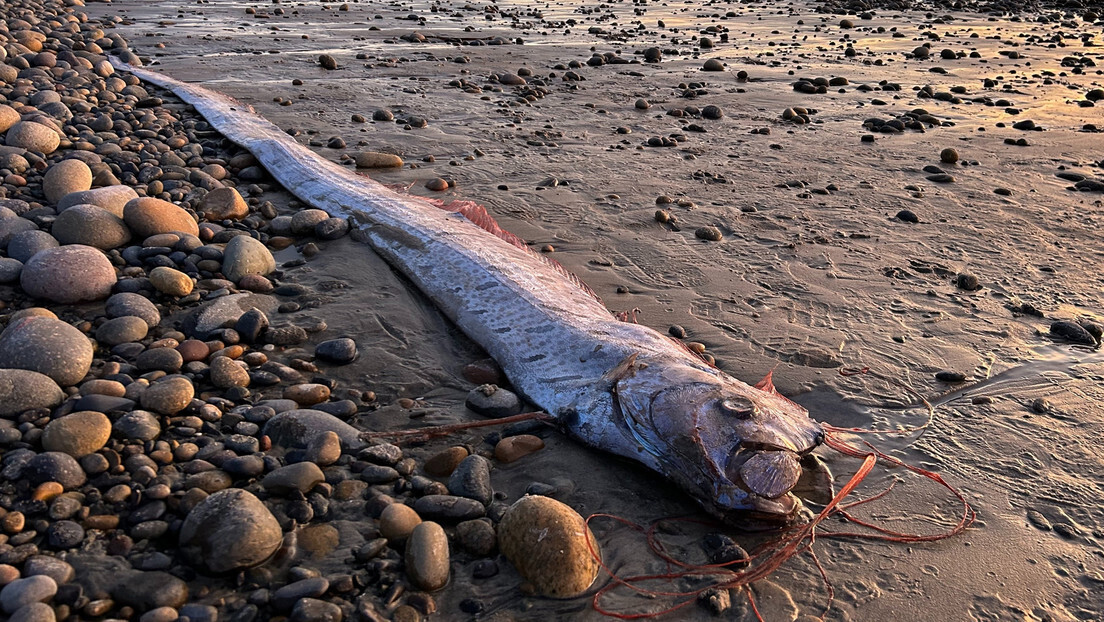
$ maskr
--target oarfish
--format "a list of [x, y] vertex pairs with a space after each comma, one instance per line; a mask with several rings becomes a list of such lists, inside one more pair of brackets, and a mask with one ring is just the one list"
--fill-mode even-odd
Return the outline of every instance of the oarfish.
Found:
[[494, 236], [459, 212], [443, 209], [422, 198], [397, 192], [328, 160], [301, 145], [249, 107], [226, 96], [112, 59], [116, 67], [171, 91], [191, 105], [221, 134], [252, 153], [276, 181], [304, 202], [336, 216], [352, 218], [371, 247], [412, 282], [454, 323], [498, 362], [515, 389], [554, 417], [565, 431], [585, 444], [634, 460], [675, 482], [716, 516], [736, 522], [751, 515], [772, 520], [790, 520], [802, 505], [791, 492], [801, 473], [799, 457], [823, 442], [823, 431], [805, 409], [777, 394], [769, 383], [753, 387], [720, 371], [673, 339], [650, 328], [618, 319], [578, 279], [509, 236]]

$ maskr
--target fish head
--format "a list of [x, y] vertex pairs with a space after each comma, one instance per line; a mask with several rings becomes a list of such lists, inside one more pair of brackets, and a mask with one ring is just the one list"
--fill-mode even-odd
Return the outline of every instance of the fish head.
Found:
[[714, 368], [680, 361], [672, 362], [661, 360], [636, 364], [616, 381], [615, 392], [623, 421], [636, 442], [649, 454], [655, 467], [695, 497], [715, 516], [736, 523], [750, 519], [784, 523], [793, 521], [804, 506], [791, 492], [802, 472], [800, 458], [823, 442], [823, 431], [805, 409], [774, 392], [753, 387]]

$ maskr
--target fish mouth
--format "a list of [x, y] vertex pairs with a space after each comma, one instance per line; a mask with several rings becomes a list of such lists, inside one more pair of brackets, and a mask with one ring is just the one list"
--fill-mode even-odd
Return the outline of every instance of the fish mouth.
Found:
[[[745, 505], [749, 505], [751, 512], [761, 517], [785, 520], [792, 518], [802, 506], [801, 502], [791, 491], [797, 485], [802, 473], [801, 454], [786, 448], [763, 443], [743, 443], [734, 449], [725, 468], [725, 474], [729, 481], [746, 494]], [[809, 447], [803, 454], [813, 450]]]

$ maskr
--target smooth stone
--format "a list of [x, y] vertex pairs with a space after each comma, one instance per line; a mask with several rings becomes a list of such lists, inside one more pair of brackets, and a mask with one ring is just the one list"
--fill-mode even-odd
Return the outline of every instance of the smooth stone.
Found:
[[117, 419], [112, 425], [112, 429], [117, 436], [127, 440], [152, 441], [161, 435], [161, 426], [157, 417], [151, 412], [140, 410], [136, 410], [125, 414]]
[[317, 410], [307, 409], [294, 409], [277, 414], [266, 422], [262, 430], [263, 434], [269, 436], [274, 445], [285, 448], [305, 448], [318, 436], [327, 431], [334, 432], [339, 438], [343, 447], [347, 449], [358, 449], [366, 443], [360, 439], [360, 431], [352, 426], [329, 414]]
[[19, 121], [6, 131], [5, 138], [5, 144], [9, 146], [21, 147], [31, 151], [39, 152], [47, 155], [53, 153], [60, 146], [60, 136], [48, 126], [34, 121]]
[[53, 522], [46, 532], [47, 540], [48, 544], [55, 549], [64, 550], [75, 548], [84, 540], [86, 533], [84, 529], [79, 523], [69, 520], [61, 520]]
[[392, 541], [402, 541], [409, 537], [415, 527], [423, 521], [413, 508], [401, 503], [393, 503], [384, 508], [379, 518], [379, 528], [381, 536]]
[[548, 497], [527, 496], [518, 500], [505, 512], [497, 528], [498, 545], [501, 551], [539, 594], [559, 598], [570, 598], [585, 592], [597, 577], [599, 565], [591, 554], [587, 544], [587, 536], [596, 553], [598, 549], [597, 541], [582, 517], [571, 507]]
[[108, 318], [117, 318], [131, 316], [140, 317], [150, 329], [160, 324], [161, 316], [156, 305], [145, 297], [135, 293], [124, 292], [115, 294], [108, 298], [105, 305], [105, 312]]
[[43, 602], [51, 599], [57, 592], [57, 584], [50, 576], [38, 575], [15, 580], [4, 586], [0, 593], [0, 605], [6, 613], [10, 614], [27, 605], [38, 602]]
[[101, 343], [110, 346], [140, 341], [146, 337], [149, 327], [144, 319], [134, 316], [124, 316], [108, 320], [96, 330], [96, 340]]
[[292, 217], [290, 225], [292, 234], [301, 235], [308, 235], [313, 233], [315, 226], [319, 223], [329, 218], [329, 214], [323, 210], [310, 208], [298, 211]]
[[0, 259], [0, 283], [8, 284], [18, 282], [24, 265], [19, 260], [8, 257], [4, 257]]
[[417, 588], [427, 591], [434, 591], [445, 586], [449, 578], [449, 549], [447, 536], [441, 526], [433, 522], [422, 522], [415, 526], [407, 540], [405, 558], [407, 574]]
[[468, 394], [465, 404], [467, 408], [480, 415], [495, 418], [500, 418], [519, 414], [523, 408], [520, 399], [515, 393], [492, 384], [485, 384], [471, 390]]
[[38, 230], [38, 226], [32, 221], [22, 217], [12, 216], [10, 210], [5, 215], [0, 217], [0, 248], [5, 248], [7, 244], [14, 235], [29, 231]]
[[135, 401], [124, 397], [116, 397], [108, 395], [103, 395], [94, 394], [84, 396], [77, 400], [74, 406], [74, 410], [88, 410], [105, 413], [126, 412], [132, 410], [136, 404]]
[[42, 602], [27, 604], [14, 612], [8, 620], [8, 622], [56, 622], [56, 618], [54, 608], [47, 604]]
[[467, 448], [462, 446], [454, 446], [445, 449], [430, 457], [424, 464], [423, 469], [428, 475], [436, 477], [445, 477], [450, 475], [463, 460], [469, 456], [469, 452]]
[[57, 210], [60, 212], [76, 205], [88, 204], [97, 206], [120, 218], [124, 216], [124, 206], [130, 201], [139, 197], [131, 187], [123, 185], [113, 185], [93, 189], [75, 192], [64, 196], [57, 203]]
[[242, 489], [227, 489], [212, 494], [201, 501], [189, 512], [180, 530], [180, 551], [194, 563], [212, 572], [219, 573], [252, 567], [263, 563], [279, 549], [283, 541], [283, 534], [276, 519], [264, 504], [252, 494]]
[[143, 391], [139, 400], [143, 408], [165, 415], [173, 415], [189, 405], [195, 394], [193, 384], [186, 378], [176, 376], [168, 377], [153, 383]]
[[149, 279], [154, 288], [160, 292], [171, 296], [178, 297], [186, 296], [192, 292], [194, 285], [192, 278], [183, 272], [166, 266], [158, 266], [149, 272]]
[[355, 153], [355, 163], [357, 168], [391, 168], [402, 167], [404, 163], [400, 156], [392, 154], [368, 151]]
[[317, 435], [307, 444], [305, 456], [307, 460], [321, 466], [328, 466], [334, 464], [339, 460], [342, 453], [342, 446], [340, 437], [334, 432], [330, 430], [326, 430]]
[[67, 490], [78, 488], [86, 482], [86, 475], [77, 460], [66, 453], [47, 451], [37, 455], [24, 465], [21, 475], [36, 486], [45, 482], [56, 482]]
[[278, 306], [278, 302], [273, 296], [250, 293], [242, 293], [219, 297], [189, 314], [184, 321], [184, 332], [201, 340], [208, 338], [212, 332], [224, 328], [233, 328], [239, 319], [252, 308], [256, 308], [265, 313], [275, 312]]
[[169, 607], [176, 609], [184, 605], [188, 598], [189, 592], [187, 584], [182, 579], [163, 571], [139, 572], [116, 584], [110, 595], [121, 604], [130, 606], [139, 612], [144, 612], [162, 607]]
[[67, 194], [89, 190], [92, 184], [93, 175], [91, 170], [87, 164], [77, 159], [65, 159], [51, 166], [47, 169], [42, 182], [42, 190], [49, 202], [55, 204]]
[[163, 233], [180, 232], [198, 236], [199, 231], [197, 222], [187, 211], [167, 201], [151, 197], [141, 197], [130, 200], [125, 204], [123, 212], [123, 219], [134, 234], [141, 238]]
[[249, 206], [236, 188], [224, 187], [212, 190], [206, 194], [201, 202], [198, 210], [209, 220], [215, 221], [228, 220], [240, 220], [249, 215]]
[[41, 373], [18, 369], [0, 369], [0, 417], [8, 417], [19, 414], [28, 410], [55, 407], [65, 399], [65, 394], [51, 378]]
[[25, 263], [38, 252], [45, 249], [58, 247], [60, 242], [49, 233], [35, 229], [12, 234], [8, 241], [7, 250], [8, 257]]
[[313, 383], [303, 383], [290, 386], [285, 389], [283, 393], [283, 398], [292, 400], [301, 406], [306, 407], [322, 403], [328, 400], [330, 396], [330, 391], [329, 387], [323, 384]]
[[356, 360], [358, 353], [357, 347], [355, 341], [350, 338], [340, 338], [324, 341], [318, 344], [315, 349], [315, 356], [323, 360], [338, 364], [347, 364]]
[[210, 378], [213, 385], [219, 388], [244, 387], [249, 385], [250, 379], [248, 371], [240, 364], [231, 358], [224, 356], [214, 357], [210, 365]]
[[508, 463], [513, 462], [525, 456], [535, 452], [543, 448], [544, 444], [543, 440], [536, 436], [527, 434], [514, 435], [502, 439], [496, 444], [494, 453], [497, 460], [503, 463]]
[[101, 250], [89, 246], [74, 244], [41, 250], [25, 263], [20, 279], [21, 286], [28, 295], [58, 303], [69, 304], [103, 299], [109, 296], [117, 280], [114, 267]]
[[47, 375], [61, 386], [75, 385], [85, 377], [91, 366], [94, 350], [89, 338], [71, 325], [56, 319], [31, 316], [13, 321], [0, 335], [0, 367], [11, 369], [21, 369], [38, 372]]
[[223, 275], [230, 281], [236, 282], [246, 275], [268, 275], [276, 269], [275, 260], [268, 248], [260, 241], [248, 236], [236, 236], [227, 244], [224, 253], [222, 268]]
[[149, 349], [141, 352], [134, 360], [135, 365], [141, 372], [152, 371], [163, 371], [167, 373], [173, 373], [179, 370], [183, 365], [183, 358], [179, 351], [174, 348], [166, 347], [158, 347]]
[[321, 240], [335, 240], [340, 238], [347, 234], [350, 228], [349, 220], [345, 218], [331, 217], [316, 224], [314, 231], [314, 236]]
[[24, 576], [34, 576], [41, 575], [48, 576], [60, 585], [72, 581], [75, 576], [75, 570], [70, 564], [63, 560], [49, 555], [36, 555], [27, 559], [23, 567]]
[[456, 527], [456, 538], [461, 547], [478, 556], [485, 557], [492, 554], [497, 545], [497, 538], [494, 527], [488, 519], [474, 519], [458, 523]]
[[336, 604], [313, 598], [304, 598], [296, 602], [287, 622], [340, 622], [344, 619], [342, 609]]
[[425, 518], [452, 522], [473, 519], [484, 516], [486, 512], [484, 504], [476, 500], [449, 495], [439, 495], [430, 494], [417, 499], [414, 505], [414, 510], [421, 516]]
[[0, 105], [0, 133], [5, 132], [21, 120], [21, 115], [13, 107], [6, 105]]
[[44, 449], [53, 452], [61, 452], [77, 458], [97, 451], [105, 445], [110, 437], [112, 429], [111, 421], [102, 413], [90, 411], [81, 411], [51, 420], [43, 430], [41, 441]]
[[295, 490], [304, 493], [308, 492], [317, 485], [325, 480], [325, 476], [317, 465], [311, 462], [300, 462], [278, 468], [272, 471], [265, 476], [261, 483], [264, 489], [276, 494], [285, 494]]
[[272, 595], [272, 605], [278, 611], [288, 611], [301, 599], [322, 596], [330, 587], [329, 581], [323, 577], [312, 577], [290, 583], [276, 590]]
[[491, 462], [478, 454], [465, 457], [450, 475], [447, 486], [450, 494], [475, 500], [486, 506], [490, 504], [493, 499], [493, 491], [490, 473]]

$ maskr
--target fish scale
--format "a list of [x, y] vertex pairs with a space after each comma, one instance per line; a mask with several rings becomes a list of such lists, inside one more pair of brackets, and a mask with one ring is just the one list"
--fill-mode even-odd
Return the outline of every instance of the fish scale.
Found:
[[[146, 81], [168, 89], [192, 106], [221, 134], [251, 152], [273, 178], [305, 203], [334, 215], [351, 218], [368, 244], [415, 285], [448, 317], [497, 361], [515, 388], [535, 404], [556, 416], [567, 432], [589, 445], [633, 459], [674, 480], [712, 511], [742, 509], [749, 494], [725, 479], [725, 465], [743, 440], [788, 451], [806, 451], [819, 443], [819, 428], [809, 420], [804, 410], [776, 395], [749, 386], [713, 368], [676, 341], [652, 329], [616, 319], [597, 297], [559, 267], [536, 253], [489, 233], [460, 213], [443, 209], [422, 198], [397, 192], [330, 161], [291, 139], [284, 131], [232, 98], [112, 59], [112, 64]], [[684, 379], [695, 386], [728, 390], [768, 404], [771, 418], [779, 408], [792, 411], [767, 427], [760, 425], [705, 448], [702, 431], [728, 424], [713, 424], [713, 414], [687, 407], [686, 413], [665, 414], [659, 422], [650, 401]], [[702, 455], [687, 456], [686, 443], [673, 443], [672, 438], [702, 445]], [[774, 508], [768, 500], [756, 499], [752, 506]], [[713, 404], [717, 397], [707, 391], [703, 395]]]

